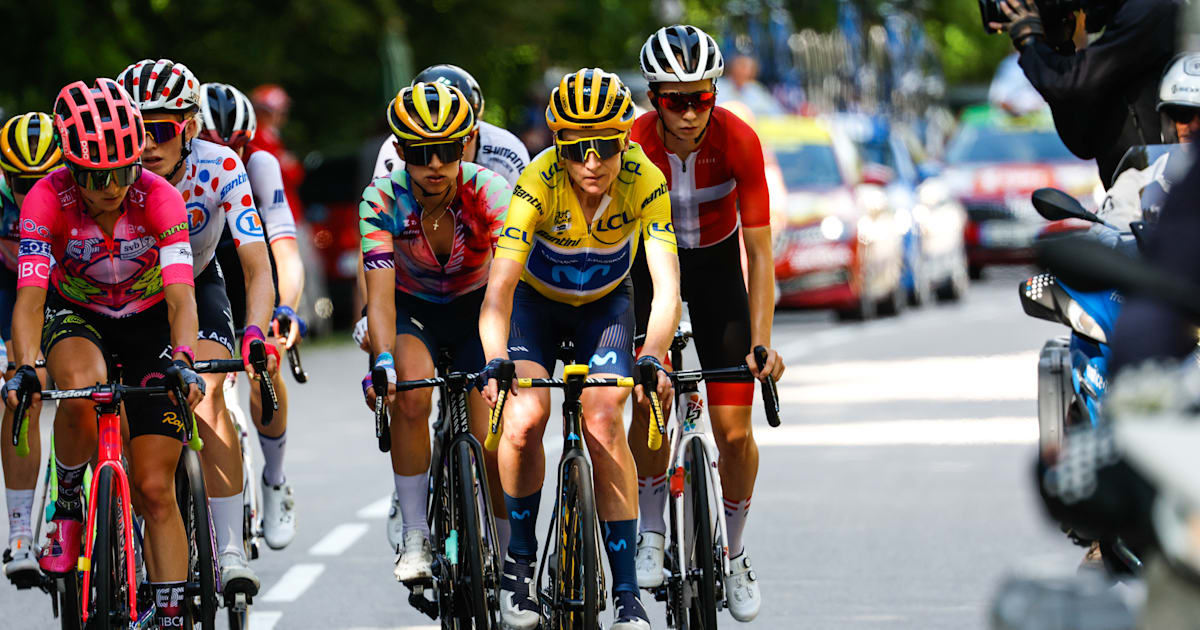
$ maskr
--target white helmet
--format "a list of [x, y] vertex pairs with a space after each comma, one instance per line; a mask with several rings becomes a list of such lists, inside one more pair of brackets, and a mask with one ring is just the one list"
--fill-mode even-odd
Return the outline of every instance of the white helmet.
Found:
[[173, 112], [190, 112], [199, 107], [200, 99], [200, 83], [185, 65], [166, 59], [152, 60], [146, 59], [130, 65], [118, 76], [118, 82], [129, 94], [142, 112], [150, 112], [163, 110]]
[[1196, 108], [1200, 108], [1200, 53], [1183, 53], [1174, 59], [1164, 74], [1159, 86], [1159, 100], [1157, 108], [1161, 111], [1164, 107], [1177, 106]]
[[650, 83], [665, 82], [684, 82], [718, 78], [723, 74], [724, 64], [722, 55], [714, 39], [699, 28], [688, 25], [674, 25], [661, 28], [649, 37], [641, 49], [640, 64], [643, 75]]

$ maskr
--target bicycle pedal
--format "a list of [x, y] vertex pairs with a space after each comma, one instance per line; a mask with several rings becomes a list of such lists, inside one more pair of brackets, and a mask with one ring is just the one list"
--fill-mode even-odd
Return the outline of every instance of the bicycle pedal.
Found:
[[18, 572], [8, 576], [9, 581], [19, 590], [26, 590], [34, 588], [41, 588], [44, 583], [44, 578], [38, 569], [31, 569], [30, 570]]
[[253, 603], [253, 594], [241, 591], [231, 592], [227, 589], [225, 592], [225, 607], [237, 611], [243, 611], [249, 608]]
[[439, 612], [437, 602], [426, 598], [424, 585], [417, 585], [412, 588], [408, 598], [409, 604], [415, 609], [436, 620]]

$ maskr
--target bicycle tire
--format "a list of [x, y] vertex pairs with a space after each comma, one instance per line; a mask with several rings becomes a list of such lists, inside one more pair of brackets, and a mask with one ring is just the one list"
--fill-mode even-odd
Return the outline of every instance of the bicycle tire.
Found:
[[[458, 442], [454, 452], [457, 482], [456, 497], [461, 526], [458, 549], [459, 571], [459, 585], [457, 589], [459, 608], [457, 615], [461, 628], [473, 628], [477, 630], [489, 630], [497, 625], [493, 610], [488, 601], [484, 567], [486, 562], [484, 551], [486, 544], [482, 532], [487, 516], [476, 493], [477, 465], [470, 442], [463, 440]], [[480, 488], [486, 499], [486, 483]]]
[[82, 630], [80, 592], [80, 583], [78, 571], [73, 571], [54, 580], [57, 593], [59, 608], [59, 617], [61, 630]]
[[[599, 567], [596, 533], [596, 522], [594, 496], [590, 467], [582, 455], [567, 458], [562, 467], [562, 494], [559, 500], [559, 512], [557, 516], [557, 565], [555, 575], [554, 604], [556, 612], [555, 630], [596, 630], [599, 590], [597, 575]], [[566, 610], [563, 601], [565, 593], [567, 598], [581, 603], [580, 610]]]
[[216, 627], [217, 599], [213, 534], [201, 464], [197, 453], [185, 446], [182, 451], [176, 474], [177, 495], [189, 544], [189, 585], [195, 581], [199, 587], [199, 602], [189, 595], [186, 599], [189, 619], [193, 627], [199, 626], [205, 630], [211, 630]]
[[[709, 487], [707, 481], [707, 456], [700, 440], [694, 439], [689, 442], [688, 456], [691, 475], [692, 539], [690, 549], [691, 561], [684, 564], [690, 569], [693, 565], [699, 572], [693, 584], [693, 593], [689, 605], [689, 627], [711, 629], [717, 627], [716, 612], [715, 554], [713, 544], [713, 534]], [[689, 569], [685, 575], [692, 574]]]

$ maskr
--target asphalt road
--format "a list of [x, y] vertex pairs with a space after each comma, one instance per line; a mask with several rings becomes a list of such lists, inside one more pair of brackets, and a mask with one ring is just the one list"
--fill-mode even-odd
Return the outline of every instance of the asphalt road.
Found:
[[[864, 324], [837, 324], [825, 313], [784, 312], [777, 316], [775, 341], [790, 365], [781, 387], [784, 426], [772, 430], [759, 413], [754, 424], [761, 449], [761, 467], [746, 536], [766, 602], [753, 628], [986, 628], [989, 603], [1002, 576], [1032, 562], [1071, 569], [1082, 556], [1042, 514], [1030, 479], [1036, 440], [1036, 358], [1042, 342], [1061, 328], [1025, 316], [1018, 305], [1016, 286], [1027, 270], [1002, 268], [974, 286], [961, 304], [939, 305]], [[358, 383], [365, 365], [361, 352], [348, 343], [311, 349], [305, 354], [311, 382], [291, 387], [294, 415], [288, 438], [287, 473], [296, 491], [299, 532], [294, 544], [282, 552], [267, 551], [253, 564], [264, 585], [253, 609], [253, 629], [425, 629], [435, 623], [407, 606], [407, 590], [393, 581], [384, 528], [391, 477], [386, 458], [376, 450], [371, 417], [361, 402]], [[0, 586], [0, 628], [53, 628], [47, 596]], [[652, 622], [664, 627], [662, 608], [651, 603]], [[719, 623], [730, 628], [739, 626], [723, 611]]]

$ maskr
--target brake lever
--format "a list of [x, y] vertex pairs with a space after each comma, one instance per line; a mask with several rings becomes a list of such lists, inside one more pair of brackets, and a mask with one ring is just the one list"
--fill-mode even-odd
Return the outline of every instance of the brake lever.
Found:
[[[769, 425], [773, 427], [780, 427], [780, 422], [777, 384], [772, 376], [767, 376], [763, 379], [761, 388], [763, 401]], [[764, 368], [768, 355], [767, 349], [762, 345], [754, 347], [753, 352], [757, 366], [760, 371]]]
[[386, 408], [386, 399], [388, 388], [387, 371], [381, 367], [374, 367], [372, 371], [372, 387], [376, 396], [374, 413], [375, 412], [376, 433], [379, 450], [387, 453], [391, 447], [390, 430]]
[[515, 373], [515, 364], [511, 361], [503, 361], [497, 368], [496, 378], [497, 382], [497, 401], [491, 412], [488, 433], [485, 439], [485, 448], [490, 451], [495, 451], [498, 447], [503, 428], [501, 423], [503, 409], [510, 391]]
[[[308, 377], [303, 367], [298, 347], [294, 344], [286, 350], [289, 367], [295, 380], [299, 383], [307, 383]], [[274, 332], [276, 337], [281, 336], [278, 331], [285, 330], [289, 335], [291, 330], [292, 322], [291, 318], [286, 315], [280, 315], [277, 319], [278, 327]]]
[[255, 339], [250, 342], [249, 352], [251, 365], [257, 373], [262, 402], [270, 401], [270, 405], [263, 404], [262, 415], [262, 423], [264, 427], [269, 425], [273, 419], [274, 412], [278, 410], [279, 406], [277, 394], [267, 370], [268, 364], [265, 342], [260, 339]]
[[666, 430], [661, 403], [657, 394], [658, 368], [650, 363], [639, 363], [638, 368], [638, 384], [642, 385], [644, 395], [648, 397], [651, 409], [652, 421], [649, 427], [647, 442], [648, 448], [653, 451], [660, 450], [662, 443], [662, 437]]

